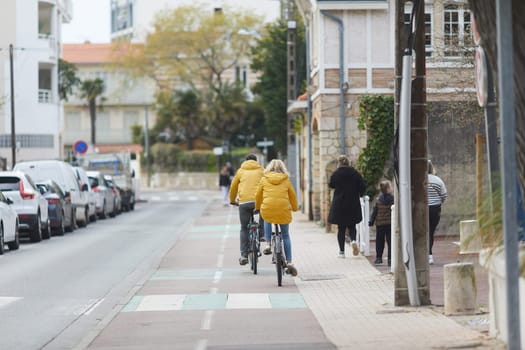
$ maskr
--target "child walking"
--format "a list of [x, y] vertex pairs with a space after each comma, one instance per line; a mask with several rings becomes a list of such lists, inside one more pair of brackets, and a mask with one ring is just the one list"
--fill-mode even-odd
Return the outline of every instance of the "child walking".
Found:
[[386, 240], [388, 246], [388, 266], [391, 266], [391, 207], [394, 203], [394, 197], [392, 194], [392, 187], [390, 181], [385, 180], [380, 183], [380, 190], [381, 192], [372, 210], [368, 224], [369, 226], [373, 226], [376, 222], [376, 258], [374, 263], [378, 265], [383, 263], [382, 257]]

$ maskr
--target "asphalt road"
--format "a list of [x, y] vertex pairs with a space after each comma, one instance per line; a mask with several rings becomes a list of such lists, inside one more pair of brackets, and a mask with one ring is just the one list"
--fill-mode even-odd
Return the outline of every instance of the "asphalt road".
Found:
[[145, 203], [137, 203], [135, 211], [122, 214], [113, 219], [99, 220], [86, 228], [78, 229], [61, 237], [55, 237], [37, 244], [23, 243], [18, 251], [8, 252], [0, 258], [0, 348], [21, 350], [50, 349], [72, 349], [90, 332], [101, 325], [101, 321], [120, 308], [119, 304], [128, 295], [132, 295], [144, 280], [156, 270], [161, 259], [193, 219], [201, 214], [211, 197], [206, 192], [192, 193], [158, 193]]

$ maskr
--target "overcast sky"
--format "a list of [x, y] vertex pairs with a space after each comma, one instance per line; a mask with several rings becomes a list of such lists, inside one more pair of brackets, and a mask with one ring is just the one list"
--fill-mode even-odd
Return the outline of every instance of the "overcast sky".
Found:
[[103, 43], [110, 42], [110, 0], [73, 0], [73, 20], [68, 24], [62, 24], [62, 35], [63, 43], [81, 43], [88, 41], [95, 43]]

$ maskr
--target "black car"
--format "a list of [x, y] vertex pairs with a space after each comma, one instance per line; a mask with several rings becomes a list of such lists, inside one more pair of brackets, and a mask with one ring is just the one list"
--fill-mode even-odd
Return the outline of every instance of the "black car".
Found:
[[74, 229], [74, 221], [72, 217], [73, 210], [71, 208], [71, 200], [69, 192], [64, 192], [58, 184], [52, 180], [47, 180], [47, 181], [36, 183], [36, 185], [40, 192], [48, 202], [48, 215], [52, 232], [57, 235], [62, 235], [66, 232], [72, 232]]

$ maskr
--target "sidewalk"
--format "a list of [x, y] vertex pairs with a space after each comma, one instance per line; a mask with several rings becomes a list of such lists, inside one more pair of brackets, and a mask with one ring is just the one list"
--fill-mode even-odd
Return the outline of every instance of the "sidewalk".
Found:
[[[503, 344], [486, 336], [488, 325], [476, 321], [476, 316], [466, 317], [447, 317], [442, 314], [443, 294], [443, 264], [457, 262], [458, 256], [454, 253], [457, 246], [449, 239], [436, 240], [434, 256], [437, 263], [430, 267], [431, 275], [431, 297], [434, 305], [422, 307], [395, 307], [393, 302], [394, 288], [394, 279], [386, 264], [376, 269], [373, 264], [375, 257], [375, 246], [371, 246], [372, 257], [359, 256], [354, 257], [348, 254], [351, 250], [347, 249], [347, 259], [340, 259], [336, 257], [338, 250], [335, 233], [325, 233], [324, 229], [307, 220], [306, 216], [300, 213], [295, 213], [291, 229], [295, 260], [299, 273], [296, 282], [303, 297], [321, 325], [328, 338], [340, 349], [377, 349], [388, 344], [388, 349], [446, 349], [451, 348], [474, 349], [505, 349]], [[486, 303], [488, 289], [481, 289], [481, 303]], [[462, 325], [472, 320], [473, 327]], [[480, 315], [478, 321], [489, 317]], [[465, 258], [473, 259], [472, 257], [460, 257], [463, 262]], [[478, 284], [482, 284], [483, 278], [479, 278]], [[479, 323], [481, 332], [475, 329]]]

